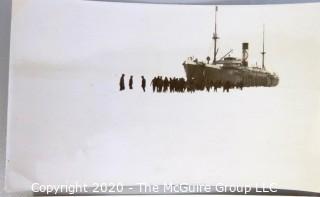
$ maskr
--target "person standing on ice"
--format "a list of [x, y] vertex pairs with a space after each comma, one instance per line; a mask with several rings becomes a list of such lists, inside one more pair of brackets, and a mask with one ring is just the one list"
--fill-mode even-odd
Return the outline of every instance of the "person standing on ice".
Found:
[[142, 80], [141, 86], [144, 92], [145, 92], [146, 82], [145, 78], [143, 77], [145, 76], [141, 76]]
[[133, 89], [133, 76], [131, 74], [129, 81], [129, 89]]
[[125, 74], [121, 74], [123, 75], [121, 76], [119, 86], [120, 84], [120, 91], [121, 91], [125, 89], [125, 85], [124, 78]]
[[155, 76], [152, 80], [150, 85], [152, 86], [153, 92], [155, 92], [157, 83], [157, 79]]
[[169, 85], [169, 81], [167, 77], [166, 76], [163, 83], [164, 87], [163, 91], [166, 92], [167, 92]]

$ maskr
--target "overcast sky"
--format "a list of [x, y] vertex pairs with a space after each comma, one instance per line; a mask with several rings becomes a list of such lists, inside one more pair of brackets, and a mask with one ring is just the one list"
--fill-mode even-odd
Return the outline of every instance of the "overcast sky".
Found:
[[[50, 67], [66, 69], [84, 67], [99, 68], [109, 73], [129, 72], [135, 74], [158, 74], [175, 73], [184, 74], [181, 65], [183, 60], [192, 55], [203, 59], [212, 52], [212, 40], [214, 6], [190, 6], [131, 4], [83, 1], [77, 0], [58, 1], [38, 0], [14, 0], [13, 5], [13, 13], [11, 55], [11, 64], [18, 66], [40, 66], [44, 68]], [[241, 57], [241, 42], [249, 42], [249, 58], [250, 64], [261, 64], [262, 32], [262, 25], [266, 25], [266, 65], [268, 69], [275, 71], [284, 79], [280, 84], [285, 84], [294, 78], [309, 79], [314, 76], [312, 70], [320, 70], [316, 64], [319, 59], [318, 52], [320, 44], [318, 37], [320, 30], [320, 24], [315, 22], [320, 18], [319, 10], [320, 4], [297, 4], [295, 5], [237, 6], [220, 6], [218, 16], [219, 52], [218, 56], [222, 56], [231, 49], [235, 49], [233, 55]], [[290, 77], [286, 74], [290, 69]], [[300, 76], [303, 71], [304, 76]]]

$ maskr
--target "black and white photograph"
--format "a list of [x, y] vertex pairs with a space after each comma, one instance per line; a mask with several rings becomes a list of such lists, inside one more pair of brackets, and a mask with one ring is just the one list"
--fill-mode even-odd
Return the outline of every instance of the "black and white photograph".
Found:
[[[12, 0], [7, 121], [5, 190], [9, 192], [31, 191], [35, 193], [60, 190], [58, 186], [79, 185], [91, 188], [103, 186], [114, 186], [118, 189], [123, 187], [144, 185], [149, 193], [166, 192], [150, 186], [200, 185], [222, 186], [214, 189], [215, 194], [226, 192], [233, 196], [232, 188], [256, 188], [255, 195], [272, 195], [273, 190], [314, 192], [303, 195], [320, 195], [320, 120], [320, 3], [294, 3], [238, 5], [208, 4], [202, 5], [190, 4], [132, 3], [92, 0]], [[181, 193], [204, 193], [189, 187]], [[60, 191], [72, 195], [70, 191]]]

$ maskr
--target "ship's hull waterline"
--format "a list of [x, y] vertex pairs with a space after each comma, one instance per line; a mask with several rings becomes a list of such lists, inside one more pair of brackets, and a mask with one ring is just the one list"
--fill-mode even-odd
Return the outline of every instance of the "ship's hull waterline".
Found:
[[205, 64], [189, 64], [185, 63], [183, 64], [186, 74], [187, 81], [192, 81], [196, 86], [198, 90], [204, 87], [206, 83], [219, 83], [223, 86], [227, 83], [232, 86], [237, 86], [239, 85], [243, 87], [255, 87], [259, 86], [270, 87], [277, 86], [279, 82], [279, 78], [273, 74], [266, 72], [253, 71], [248, 68], [244, 67], [238, 68], [232, 68], [214, 67], [208, 66]]

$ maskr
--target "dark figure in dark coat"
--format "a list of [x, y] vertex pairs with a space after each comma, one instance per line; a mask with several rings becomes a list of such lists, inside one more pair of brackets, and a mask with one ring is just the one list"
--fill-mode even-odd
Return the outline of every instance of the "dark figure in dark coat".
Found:
[[229, 91], [229, 90], [231, 87], [231, 83], [228, 81], [224, 84], [223, 88], [223, 92], [227, 91], [228, 93]]
[[214, 92], [218, 92], [217, 91], [219, 85], [217, 81], [216, 80], [213, 84], [214, 88]]
[[158, 76], [157, 82], [157, 86], [158, 92], [162, 92], [163, 86], [163, 81], [162, 76]]
[[163, 83], [164, 87], [164, 90], [162, 91], [167, 92], [169, 85], [169, 81], [167, 77], [166, 76]]
[[207, 80], [205, 83], [205, 86], [208, 93], [210, 90], [210, 84]]
[[133, 89], [133, 76], [130, 76], [129, 83], [129, 89]]
[[239, 87], [241, 91], [243, 88], [243, 82], [240, 82]]
[[141, 76], [142, 80], [141, 86], [144, 92], [145, 92], [146, 82], [145, 78], [143, 77], [145, 76]]
[[158, 78], [154, 77], [151, 82], [151, 87], [152, 85], [153, 92], [155, 92], [157, 83], [157, 79]]
[[120, 84], [120, 91], [121, 91], [125, 89], [125, 85], [124, 78], [125, 74], [121, 74], [123, 75], [121, 76], [119, 86]]

